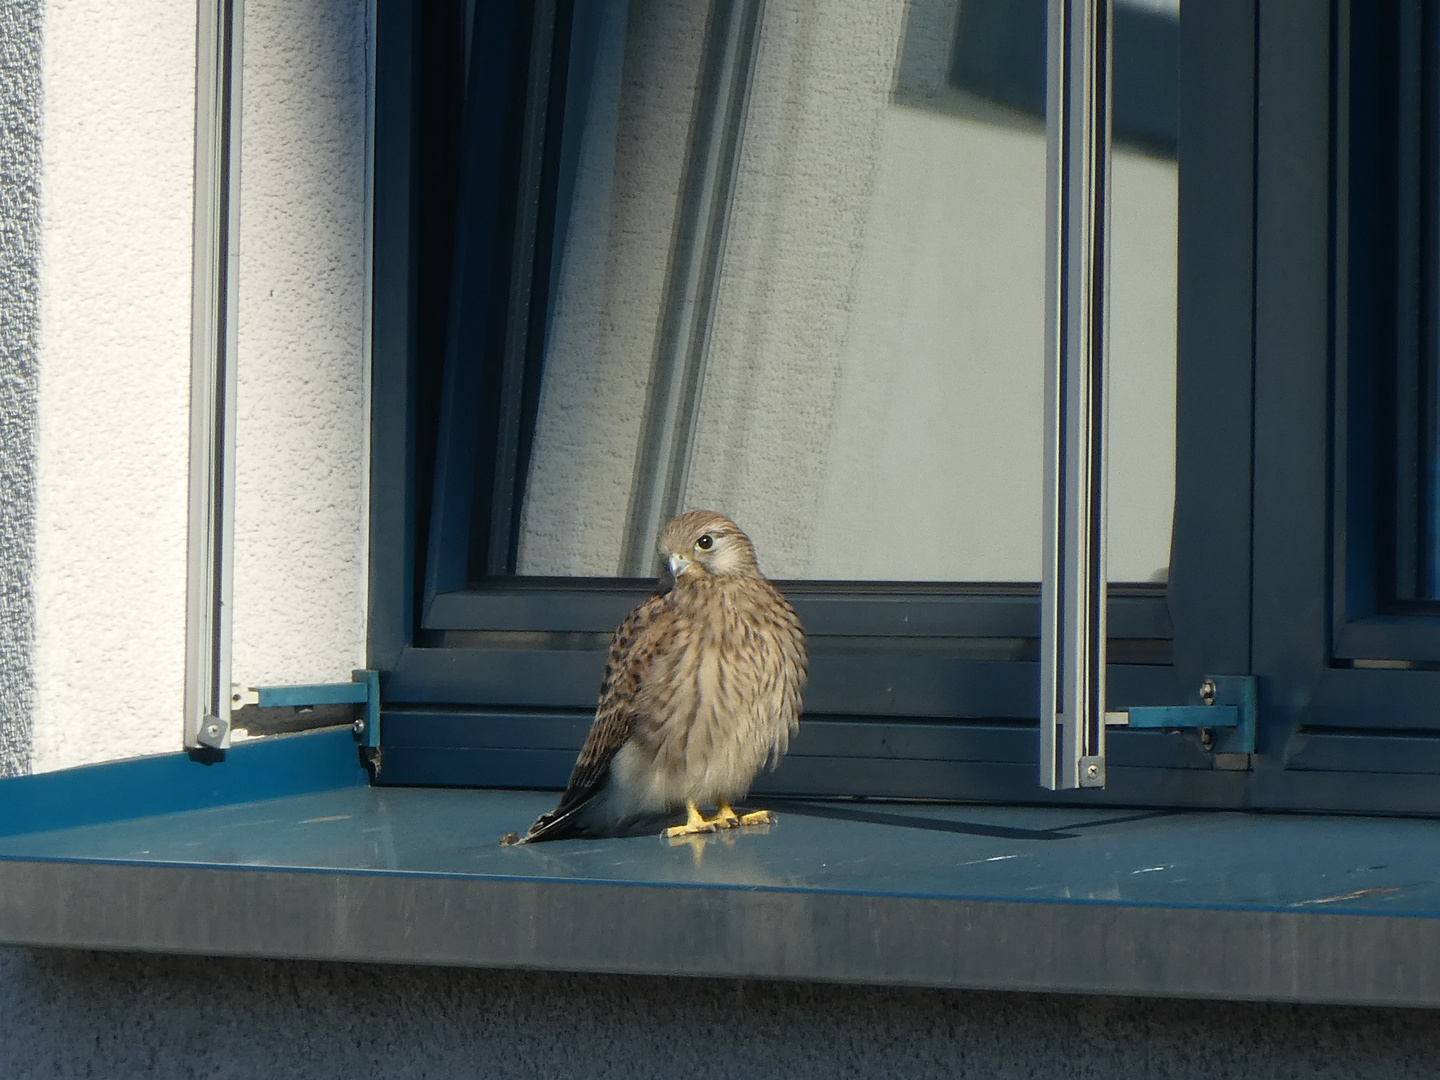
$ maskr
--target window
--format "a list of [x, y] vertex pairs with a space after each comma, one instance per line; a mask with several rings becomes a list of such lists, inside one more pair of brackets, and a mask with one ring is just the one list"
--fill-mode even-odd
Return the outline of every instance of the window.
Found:
[[[812, 793], [966, 797], [975, 791], [967, 761], [1000, 766], [984, 794], [1017, 799], [1032, 793], [1041, 506], [1045, 145], [1041, 118], [1006, 103], [1002, 89], [968, 86], [957, 45], [970, 40], [955, 4], [891, 5], [839, 30], [773, 6], [642, 3], [475, 10], [466, 108], [462, 5], [427, 10], [417, 23], [418, 201], [412, 562], [376, 586], [390, 591], [408, 573], [411, 605], [390, 635], [384, 781], [560, 785], [589, 720], [610, 630], [651, 587], [653, 534], [674, 511], [700, 505], [726, 510], [753, 533], [765, 568], [798, 606], [812, 639], [812, 677], [804, 732], [772, 787]], [[1153, 291], [1121, 313], [1130, 334], [1121, 360], [1146, 386], [1130, 400], [1116, 468], [1128, 493], [1112, 611], [1117, 693], [1134, 704], [1174, 700], [1163, 578], [1169, 555], [1173, 437], [1164, 405], [1174, 396], [1175, 171], [1172, 127], [1124, 156], [1123, 273]], [[1021, 38], [1043, 73], [1044, 30]], [[1174, 95], [1174, 49], [1159, 84]]]
[[[1035, 783], [1039, 400], [1043, 228], [1043, 144], [1036, 112], [1037, 12], [1027, 5], [912, 3], [843, 30], [778, 5], [715, 3], [704, 19], [688, 5], [620, 5], [435, 5], [381, 43], [379, 116], [376, 497], [372, 662], [387, 671], [382, 783], [558, 787], [587, 728], [609, 630], [648, 589], [648, 536], [675, 509], [713, 504], [746, 525], [811, 632], [813, 671], [803, 732], [767, 792], [1044, 801]], [[1116, 139], [1112, 296], [1110, 707], [1193, 704], [1205, 675], [1257, 675], [1262, 699], [1256, 756], [1220, 752], [1207, 730], [1111, 730], [1108, 787], [1054, 797], [1124, 804], [1390, 807], [1396, 784], [1356, 780], [1353, 753], [1420, 760], [1386, 736], [1413, 691], [1390, 670], [1406, 656], [1353, 659], [1328, 621], [1337, 582], [1328, 520], [1354, 484], [1331, 487], [1329, 400], [1339, 381], [1326, 224], [1345, 196], [1330, 180], [1362, 105], [1348, 101], [1332, 126], [1332, 73], [1363, 67], [1347, 7], [1330, 14], [1120, 2], [1115, 20]], [[1427, 613], [1376, 615], [1429, 634]]]
[[[1428, 394], [1433, 392], [1433, 281], [1435, 8], [1416, 2], [1377, 9], [1339, 4], [1332, 29], [1336, 43], [1333, 177], [1276, 173], [1274, 228], [1257, 242], [1257, 312], [1273, 311], [1275, 322], [1257, 324], [1255, 508], [1255, 664], [1271, 671], [1269, 751], [1295, 770], [1336, 769], [1335, 797], [1386, 809], [1433, 810], [1437, 613], [1430, 599], [1434, 450]], [[1334, 220], [1329, 282], [1310, 271], [1299, 277], [1272, 259], [1307, 259], [1325, 236], [1320, 221]], [[1319, 114], [1300, 132], [1260, 131], [1302, 161], [1318, 161]], [[1320, 87], [1329, 75], [1293, 48], [1277, 47], [1277, 71]], [[1331, 367], [1316, 362], [1328, 350]]]

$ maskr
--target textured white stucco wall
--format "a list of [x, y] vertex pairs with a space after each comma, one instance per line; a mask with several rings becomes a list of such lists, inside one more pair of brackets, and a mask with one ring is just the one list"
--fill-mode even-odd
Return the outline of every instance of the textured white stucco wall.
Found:
[[365, 400], [365, 205], [366, 3], [362, 0], [246, 0], [239, 297], [235, 560], [232, 670], [235, 681], [250, 685], [345, 681], [364, 660], [367, 443]]
[[185, 0], [50, 0], [44, 13], [44, 115], [37, 462], [34, 768], [42, 771], [100, 759], [179, 748], [183, 686], [193, 167], [195, 7]]
[[[36, 463], [33, 766], [38, 770], [180, 748], [183, 691], [193, 177], [195, 6], [190, 0], [52, 0], [45, 8], [39, 380]], [[246, 6], [240, 241], [234, 675], [245, 683], [342, 680], [363, 661], [366, 440], [364, 398], [364, 209], [365, 9], [363, 0], [318, 5], [298, 0], [251, 0]]]

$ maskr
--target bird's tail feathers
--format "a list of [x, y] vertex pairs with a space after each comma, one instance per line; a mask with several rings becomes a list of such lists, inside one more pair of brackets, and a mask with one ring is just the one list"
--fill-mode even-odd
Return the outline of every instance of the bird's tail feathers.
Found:
[[523, 837], [511, 832], [501, 839], [501, 844], [507, 846], [545, 841], [575, 838], [591, 834], [581, 814], [590, 804], [594, 797], [592, 793], [567, 805], [563, 803], [554, 810], [539, 817]]

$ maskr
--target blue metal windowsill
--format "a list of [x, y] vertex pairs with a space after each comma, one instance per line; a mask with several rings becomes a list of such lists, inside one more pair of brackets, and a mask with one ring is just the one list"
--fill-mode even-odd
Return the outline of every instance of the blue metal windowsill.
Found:
[[1419, 1005], [1440, 1005], [1440, 822], [1408, 819], [853, 802], [776, 802], [777, 826], [671, 843], [652, 837], [500, 848], [499, 835], [523, 828], [554, 801], [546, 792], [369, 787], [346, 729], [243, 743], [213, 766], [172, 755], [0, 782], [0, 941], [16, 944], [212, 954], [1134, 994]]

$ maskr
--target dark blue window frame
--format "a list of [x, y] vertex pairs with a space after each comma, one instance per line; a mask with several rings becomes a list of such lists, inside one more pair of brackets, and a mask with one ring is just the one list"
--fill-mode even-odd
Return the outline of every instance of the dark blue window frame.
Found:
[[[1325, 11], [1279, 10], [1298, 34], [1274, 36], [1274, 88], [1258, 134], [1273, 168], [1259, 170], [1256, 304], [1254, 666], [1262, 676], [1262, 759], [1284, 768], [1275, 788], [1326, 787], [1310, 772], [1328, 772], [1333, 801], [1369, 808], [1434, 812], [1434, 776], [1440, 765], [1440, 671], [1440, 608], [1404, 598], [1397, 568], [1396, 498], [1421, 463], [1419, 441], [1397, 455], [1397, 383], [1420, 377], [1424, 357], [1404, 340], [1422, 341], [1429, 315], [1407, 295], [1406, 236], [1419, 222], [1404, 215], [1404, 190], [1421, 188], [1433, 153], [1433, 133], [1401, 123], [1406, 109], [1433, 111], [1422, 94], [1434, 77], [1434, 4], [1336, 5]], [[1401, 32], [1407, 18], [1426, 26], [1424, 37]], [[1318, 62], [1327, 38], [1333, 51], [1329, 65]], [[1368, 799], [1346, 794], [1345, 786], [1372, 791]], [[1267, 69], [1262, 52], [1262, 101]]]
[[[1344, 516], [1359, 504], [1342, 424], [1347, 354], [1339, 338], [1353, 222], [1347, 184], [1352, 43], [1348, 3], [1189, 5], [1180, 36], [1180, 241], [1176, 509], [1169, 588], [1116, 590], [1111, 603], [1113, 705], [1187, 703], [1206, 674], [1256, 674], [1262, 691], [1258, 748], [1247, 769], [1209, 753], [1196, 733], [1112, 730], [1107, 789], [1051, 795], [1036, 786], [1036, 588], [1021, 585], [789, 587], [814, 637], [814, 675], [801, 739], [766, 789], [778, 793], [1145, 805], [1433, 811], [1440, 802], [1428, 789], [1437, 764], [1425, 714], [1440, 673], [1356, 665], [1335, 645], [1349, 567]], [[554, 115], [568, 97], [549, 48], [535, 48], [537, 27], [570, 27], [569, 8], [477, 3], [468, 111], [457, 108], [464, 61], [456, 32], [460, 7], [381, 0], [378, 23], [375, 314], [370, 664], [385, 673], [380, 783], [558, 787], [589, 722], [607, 631], [646, 590], [644, 582], [536, 582], [477, 574], [472, 522], [494, 519], [496, 462], [484, 441], [501, 423], [524, 424], [525, 383], [515, 365], [544, 310], [546, 230], [563, 184], [564, 138], [535, 117], [537, 99]], [[1422, 636], [1439, 625], [1423, 614], [1405, 616]], [[507, 284], [519, 278], [533, 294], [519, 301]], [[444, 365], [460, 349], [481, 363]]]

